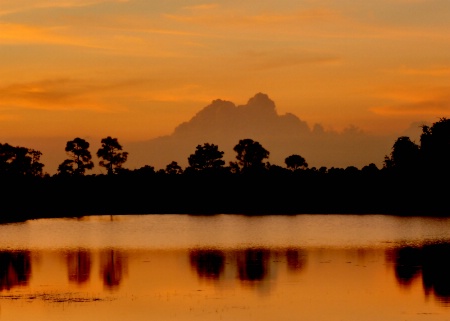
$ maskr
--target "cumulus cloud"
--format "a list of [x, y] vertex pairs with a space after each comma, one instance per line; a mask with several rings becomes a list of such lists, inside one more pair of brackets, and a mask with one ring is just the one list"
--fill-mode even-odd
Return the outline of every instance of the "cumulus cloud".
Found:
[[183, 166], [187, 166], [187, 157], [194, 152], [197, 145], [205, 143], [212, 143], [217, 145], [225, 152], [224, 157], [226, 161], [233, 161], [235, 156], [233, 149], [240, 139], [249, 138], [260, 142], [270, 153], [269, 163], [284, 166], [284, 160], [288, 155], [299, 154], [303, 156], [311, 166], [341, 167], [354, 166], [360, 167], [373, 163], [381, 166], [385, 155], [389, 153], [395, 138], [391, 136], [375, 136], [367, 134], [355, 126], [351, 125], [342, 132], [330, 131], [325, 130], [320, 124], [310, 125], [293, 114], [279, 115], [274, 102], [266, 94], [258, 93], [243, 105], [236, 105], [230, 101], [218, 99], [202, 109], [190, 120], [181, 124], [175, 128], [173, 134], [142, 142], [129, 143], [127, 146], [130, 156], [128, 165], [132, 167], [151, 165], [157, 168], [163, 168], [172, 161], [176, 161]]

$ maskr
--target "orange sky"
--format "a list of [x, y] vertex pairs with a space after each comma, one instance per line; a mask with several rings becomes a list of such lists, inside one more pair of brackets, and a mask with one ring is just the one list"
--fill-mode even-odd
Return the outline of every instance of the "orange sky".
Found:
[[257, 92], [265, 92], [275, 101], [279, 114], [290, 112], [312, 125], [319, 122], [326, 129], [341, 130], [353, 125], [369, 133], [386, 134], [401, 132], [417, 121], [433, 122], [450, 115], [450, 2], [446, 0], [374, 0], [366, 1], [344, 0], [219, 1], [75, 0], [0, 0], [0, 140], [59, 137], [63, 138], [116, 136], [123, 141], [143, 140], [171, 133], [178, 124], [189, 119], [213, 100], [220, 98], [242, 105]]

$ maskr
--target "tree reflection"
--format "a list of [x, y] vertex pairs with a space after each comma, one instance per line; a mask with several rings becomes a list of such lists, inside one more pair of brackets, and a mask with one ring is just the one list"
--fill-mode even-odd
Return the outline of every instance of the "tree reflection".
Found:
[[9, 290], [15, 286], [19, 286], [28, 285], [31, 273], [31, 264], [30, 253], [27, 251], [10, 252], [8, 251], [0, 251], [0, 291]]
[[289, 271], [300, 271], [304, 266], [306, 257], [302, 250], [295, 249], [287, 249], [286, 252], [287, 266]]
[[420, 277], [421, 272], [422, 260], [422, 249], [413, 247], [402, 247], [404, 248], [397, 249], [391, 254], [394, 259], [395, 263], [394, 269], [396, 278], [398, 283], [403, 286], [410, 286], [414, 280]]
[[238, 251], [237, 258], [238, 276], [241, 281], [260, 281], [264, 279], [268, 275], [269, 267], [270, 251], [263, 249], [248, 249], [239, 253]]
[[113, 289], [118, 288], [120, 284], [125, 273], [126, 269], [124, 258], [121, 254], [114, 250], [108, 250], [110, 251], [105, 251], [100, 254], [101, 276], [102, 277], [104, 286], [109, 289]]
[[423, 283], [424, 289], [426, 294], [434, 293], [441, 302], [450, 303], [450, 263], [449, 259], [450, 253], [450, 244], [435, 244], [437, 245], [424, 246], [423, 251], [423, 268], [422, 266]]
[[201, 278], [218, 279], [224, 270], [225, 255], [224, 255], [223, 251], [217, 250], [192, 250], [189, 255], [191, 267], [195, 268], [199, 277]]
[[395, 273], [397, 281], [400, 285], [410, 285], [412, 281], [422, 275], [423, 288], [426, 295], [432, 295], [436, 296], [437, 300], [446, 304], [450, 303], [450, 262], [448, 258], [450, 255], [450, 244], [449, 243], [437, 244], [425, 245], [419, 248], [407, 247], [401, 248], [394, 251], [393, 256], [395, 267]]
[[89, 251], [83, 250], [77, 250], [79, 251], [69, 252], [67, 255], [68, 277], [69, 281], [80, 284], [86, 283], [90, 279], [91, 263], [91, 255]]

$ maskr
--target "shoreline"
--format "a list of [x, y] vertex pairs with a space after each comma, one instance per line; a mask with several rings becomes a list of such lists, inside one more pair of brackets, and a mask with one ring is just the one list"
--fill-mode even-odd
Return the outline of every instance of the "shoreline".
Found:
[[317, 174], [308, 176], [304, 173], [293, 173], [289, 175], [169, 175], [129, 176], [124, 175], [102, 176], [85, 176], [65, 178], [56, 177], [38, 178], [3, 179], [0, 188], [1, 197], [0, 210], [0, 223], [17, 222], [40, 218], [53, 218], [78, 217], [92, 215], [163, 214], [212, 215], [220, 214], [265, 215], [336, 214], [355, 214], [360, 215], [371, 214], [405, 216], [430, 216], [443, 217], [450, 216], [450, 202], [448, 202], [448, 189], [441, 183], [448, 181], [449, 175], [390, 175], [380, 174], [371, 176], [360, 173], [349, 175], [334, 176]]

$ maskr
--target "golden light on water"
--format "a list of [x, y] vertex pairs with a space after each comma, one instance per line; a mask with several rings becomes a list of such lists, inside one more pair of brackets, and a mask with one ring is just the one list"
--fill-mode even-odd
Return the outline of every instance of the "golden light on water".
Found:
[[410, 320], [422, 320], [424, 315], [440, 321], [450, 314], [450, 288], [447, 280], [448, 264], [441, 260], [450, 252], [447, 218], [399, 217], [376, 215], [355, 216], [351, 215], [242, 216], [238, 215], [199, 216], [181, 215], [119, 216], [96, 216], [77, 219], [44, 219], [0, 226], [0, 317], [9, 320], [78, 320], [83, 317], [95, 320], [145, 320], [149, 318], [161, 320], [257, 320], [340, 319], [397, 320], [405, 316]]

